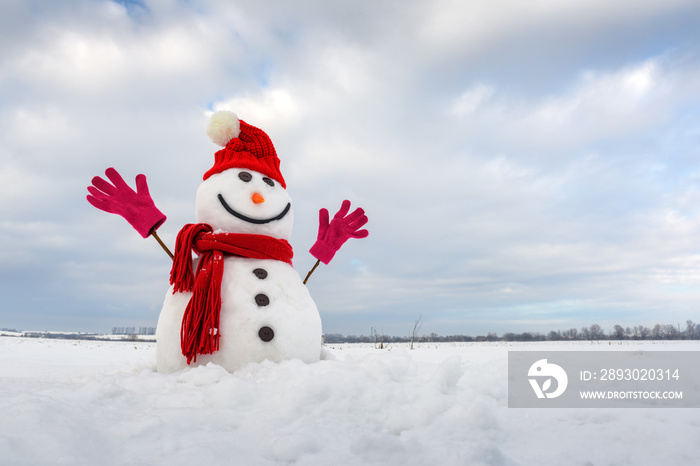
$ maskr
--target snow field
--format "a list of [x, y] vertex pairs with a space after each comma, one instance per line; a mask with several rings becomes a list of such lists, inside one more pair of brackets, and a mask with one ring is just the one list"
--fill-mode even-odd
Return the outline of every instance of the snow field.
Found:
[[[167, 374], [155, 373], [155, 345], [151, 343], [50, 340], [0, 337], [0, 465], [186, 465], [201, 464], [224, 465], [428, 465], [686, 465], [697, 464], [697, 440], [700, 436], [700, 410], [689, 409], [507, 409], [507, 353], [509, 349], [558, 350], [597, 350], [617, 348], [603, 344], [421, 344], [413, 352], [401, 344], [378, 350], [371, 345], [327, 345], [333, 359], [307, 365], [299, 361], [252, 364], [232, 374], [213, 364]], [[622, 350], [699, 350], [700, 345], [691, 342], [645, 343], [616, 346]]]

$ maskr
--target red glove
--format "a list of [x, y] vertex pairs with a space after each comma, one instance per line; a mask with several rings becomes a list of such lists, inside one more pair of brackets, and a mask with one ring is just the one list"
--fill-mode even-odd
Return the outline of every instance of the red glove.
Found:
[[135, 179], [137, 189], [136, 193], [130, 188], [116, 170], [110, 167], [104, 172], [112, 184], [97, 176], [92, 179], [92, 185], [87, 188], [91, 195], [87, 195], [88, 202], [97, 208], [106, 212], [117, 214], [125, 218], [138, 233], [144, 238], [148, 237], [151, 231], [161, 226], [166, 219], [165, 215], [157, 209], [149, 193], [145, 175], [141, 174], [137, 175]]
[[328, 210], [324, 208], [319, 211], [319, 225], [318, 238], [316, 242], [310, 250], [311, 254], [326, 265], [331, 261], [335, 254], [346, 241], [350, 238], [364, 238], [368, 236], [368, 230], [358, 230], [367, 223], [368, 219], [362, 208], [358, 208], [353, 212], [346, 216], [350, 208], [351, 202], [347, 200], [344, 200], [340, 209], [329, 223], [329, 214]]

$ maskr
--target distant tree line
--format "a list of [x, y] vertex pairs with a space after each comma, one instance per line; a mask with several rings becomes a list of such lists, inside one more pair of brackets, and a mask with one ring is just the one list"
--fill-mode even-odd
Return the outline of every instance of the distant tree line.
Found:
[[10, 332], [15, 335], [3, 335], [10, 337], [40, 338], [53, 339], [82, 340], [111, 341], [156, 341], [153, 339], [143, 338], [139, 338], [140, 335], [153, 335], [153, 333], [148, 333], [151, 330], [144, 330], [146, 333], [116, 333], [122, 337], [117, 339], [103, 334], [80, 332], [63, 332], [41, 331], [26, 331], [7, 328], [0, 328], [0, 332]]
[[[469, 342], [516, 341], [520, 342], [535, 341], [586, 341], [609, 340], [700, 340], [700, 324], [696, 324], [691, 320], [687, 320], [685, 326], [669, 324], [657, 324], [650, 328], [642, 325], [631, 327], [623, 327], [617, 324], [607, 333], [599, 324], [593, 324], [589, 327], [573, 328], [562, 331], [551, 331], [545, 334], [537, 332], [529, 332], [517, 333], [507, 332], [500, 336], [491, 332], [484, 336], [455, 335], [443, 336], [433, 333], [422, 335], [416, 340], [422, 342]], [[372, 329], [370, 336], [360, 335], [325, 334], [326, 343], [373, 343], [378, 346], [396, 342], [410, 343], [415, 337], [390, 336], [381, 334]]]
[[[615, 325], [607, 332], [597, 323], [588, 327], [574, 328], [562, 331], [551, 331], [545, 334], [537, 332], [529, 332], [517, 333], [507, 332], [500, 336], [492, 332], [484, 336], [455, 335], [443, 336], [434, 333], [419, 335], [415, 334], [420, 327], [421, 317], [415, 323], [412, 336], [389, 336], [378, 332], [373, 327], [369, 335], [359, 335], [325, 334], [324, 338], [327, 343], [374, 343], [379, 349], [390, 343], [435, 342], [476, 342], [515, 341], [519, 342], [536, 341], [586, 341], [609, 340], [700, 340], [700, 325], [688, 319], [684, 328], [679, 324], [656, 324], [651, 328], [641, 325], [630, 327]], [[101, 340], [106, 338], [98, 334], [66, 332], [25, 332], [3, 327], [0, 331], [14, 332], [26, 337], [35, 337], [67, 339]], [[155, 327], [140, 327], [137, 332], [135, 327], [114, 327], [111, 332], [116, 335], [125, 335], [124, 339], [136, 340], [138, 335], [154, 335]]]
[[112, 327], [112, 335], [155, 335], [155, 331], [156, 331], [155, 327], [139, 327], [137, 332], [136, 327]]

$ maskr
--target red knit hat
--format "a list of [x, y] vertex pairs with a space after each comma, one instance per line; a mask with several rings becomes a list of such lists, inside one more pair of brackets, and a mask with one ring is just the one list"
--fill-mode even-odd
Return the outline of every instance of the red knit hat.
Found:
[[215, 174], [230, 168], [246, 168], [261, 173], [278, 182], [286, 189], [286, 184], [279, 168], [280, 162], [275, 149], [268, 135], [260, 129], [238, 119], [235, 113], [228, 111], [218, 111], [213, 114], [207, 127], [207, 133], [212, 141], [225, 148], [216, 152], [214, 166], [203, 175], [204, 180]]

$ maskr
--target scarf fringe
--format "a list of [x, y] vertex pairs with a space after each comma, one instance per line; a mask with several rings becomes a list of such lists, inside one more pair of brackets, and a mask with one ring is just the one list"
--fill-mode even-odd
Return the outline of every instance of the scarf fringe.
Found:
[[170, 282], [174, 287], [174, 292], [192, 291], [194, 286], [194, 278], [191, 252], [194, 248], [194, 243], [198, 234], [211, 232], [212, 228], [206, 224], [186, 224], [180, 231], [177, 236], [172, 268], [171, 269]]
[[188, 304], [184, 314], [181, 329], [181, 347], [183, 355], [187, 357], [187, 363], [196, 362], [197, 354], [212, 354], [219, 349], [220, 334], [219, 330], [221, 301], [221, 279], [223, 275], [223, 254], [219, 252], [208, 252], [212, 257], [202, 257], [200, 264], [206, 264], [197, 270], [197, 276], [203, 278], [196, 281], [193, 295]]

